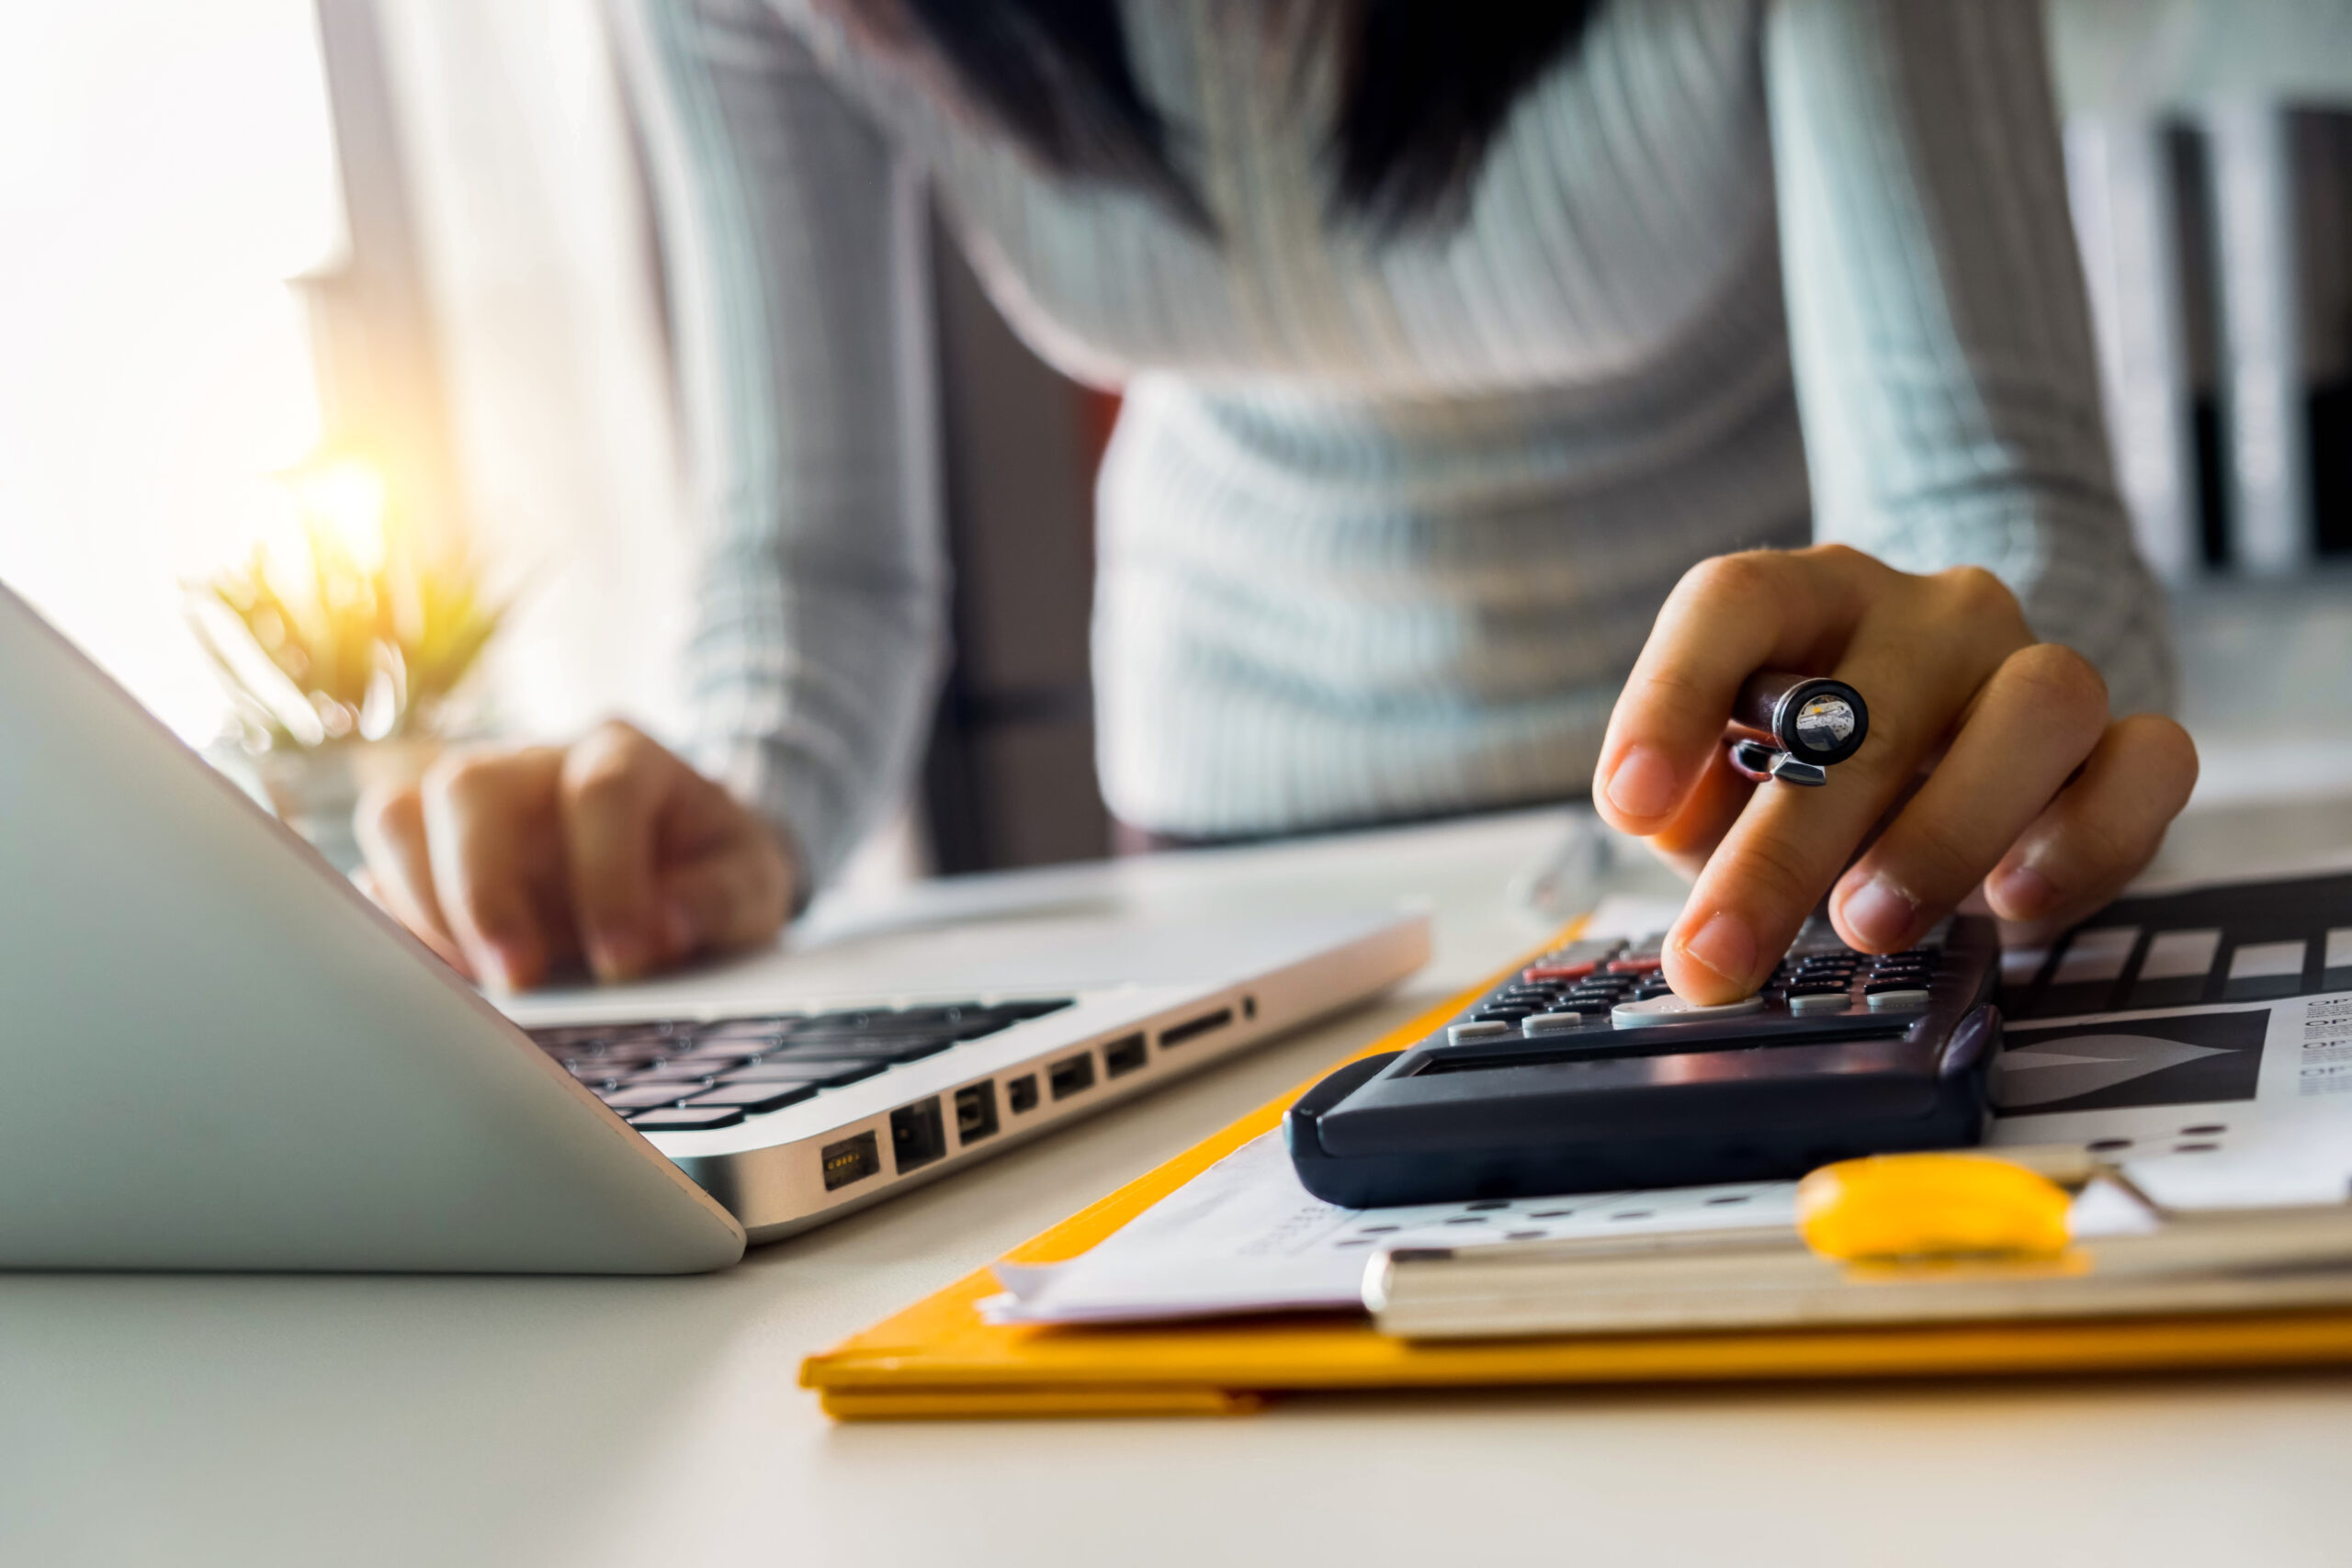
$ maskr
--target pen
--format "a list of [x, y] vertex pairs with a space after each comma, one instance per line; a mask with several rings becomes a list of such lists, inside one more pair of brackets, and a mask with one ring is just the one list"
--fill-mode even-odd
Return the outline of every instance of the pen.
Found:
[[1851, 758], [1861, 745], [1869, 730], [1868, 708], [1860, 694], [1850, 685], [1833, 679], [1768, 671], [1754, 673], [1737, 693], [1725, 738], [1733, 768], [1750, 779], [1818, 787], [1827, 782], [1826, 767]]

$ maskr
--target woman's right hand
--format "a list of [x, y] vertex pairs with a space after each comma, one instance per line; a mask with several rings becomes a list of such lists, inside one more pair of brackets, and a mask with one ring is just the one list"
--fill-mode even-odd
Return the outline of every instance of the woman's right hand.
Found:
[[[1987, 571], [1968, 566], [1926, 575], [1908, 574], [1840, 545], [1720, 556], [1691, 570], [1668, 597], [1613, 714], [1594, 784], [1595, 807], [1613, 828], [1645, 838], [1695, 883], [1664, 952], [1665, 975], [1679, 994], [1702, 1004], [1725, 1004], [1757, 990], [1823, 897], [1839, 938], [1860, 951], [1884, 953], [1908, 947], [1965, 900], [1978, 899], [2002, 920], [2048, 937], [2105, 906], [2152, 859], [2198, 776], [2195, 745], [2178, 724], [2155, 715], [2112, 716], [2100, 674], [2076, 651], [2037, 640], [2015, 596]], [[1740, 684], [1758, 668], [1831, 674], [1861, 691], [1871, 706], [1868, 743], [1820, 789], [1755, 784], [1731, 767], [1722, 739]]]
[[527, 989], [583, 957], [599, 980], [632, 979], [706, 952], [754, 946], [775, 937], [793, 905], [794, 869], [775, 831], [728, 792], [631, 726], [613, 721], [566, 747], [468, 750], [441, 757], [414, 786], [372, 793], [359, 804], [356, 824], [376, 899], [460, 973], [503, 990]]

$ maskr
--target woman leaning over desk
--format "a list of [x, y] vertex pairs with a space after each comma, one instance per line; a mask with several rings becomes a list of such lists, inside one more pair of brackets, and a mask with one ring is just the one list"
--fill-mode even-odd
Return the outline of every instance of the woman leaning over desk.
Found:
[[[571, 745], [449, 758], [416, 791], [374, 802], [362, 825], [379, 896], [450, 959], [491, 982], [525, 987], [575, 953], [608, 977], [769, 937], [906, 784], [940, 669], [944, 579], [932, 503], [919, 234], [927, 186], [1013, 322], [1066, 371], [1126, 393], [1102, 479], [1094, 654], [1103, 794], [1124, 822], [1169, 836], [1238, 838], [1591, 794], [1605, 817], [1694, 872], [1695, 890], [1666, 955], [1676, 989], [1706, 1002], [1751, 991], [1824, 891], [1849, 942], [1898, 949], [1975, 889], [2005, 918], [2040, 923], [2086, 912], [2144, 863], [2195, 777], [2188, 737], [2160, 716], [2169, 682], [2164, 613], [2113, 492], [2034, 0], [1637, 0], [1512, 5], [1394, 0], [616, 0], [615, 16], [650, 152], [707, 525], [693, 659], [700, 773], [619, 725]], [[1839, 674], [1870, 698], [1872, 740], [1826, 790], [1754, 789], [1726, 769], [1718, 739], [1738, 683], [1758, 667]], [[1872, 826], [1932, 762], [1928, 779], [1858, 861]]]

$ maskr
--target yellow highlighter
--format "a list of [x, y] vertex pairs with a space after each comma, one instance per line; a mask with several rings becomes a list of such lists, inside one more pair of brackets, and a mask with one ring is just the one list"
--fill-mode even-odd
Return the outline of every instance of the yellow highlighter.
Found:
[[1913, 1153], [1856, 1158], [1819, 1168], [1800, 1180], [1796, 1197], [1797, 1225], [1804, 1243], [1820, 1257], [1848, 1262], [1994, 1256], [2015, 1258], [2054, 1258], [2068, 1250], [2071, 1194], [2056, 1181], [2021, 1164], [1987, 1155], [1959, 1153]]

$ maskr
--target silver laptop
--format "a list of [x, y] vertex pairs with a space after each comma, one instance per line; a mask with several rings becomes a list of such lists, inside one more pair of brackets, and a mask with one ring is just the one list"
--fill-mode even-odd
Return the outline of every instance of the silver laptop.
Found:
[[840, 929], [788, 950], [659, 985], [522, 998], [502, 1014], [172, 735], [6, 590], [0, 589], [0, 1267], [655, 1273], [723, 1268], [744, 1248], [854, 1211], [1379, 991], [1420, 965], [1429, 949], [1424, 918], [1397, 910], [1183, 926], [1086, 916]]

